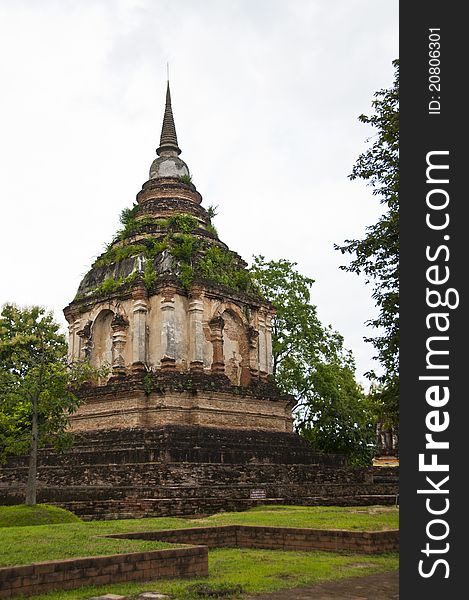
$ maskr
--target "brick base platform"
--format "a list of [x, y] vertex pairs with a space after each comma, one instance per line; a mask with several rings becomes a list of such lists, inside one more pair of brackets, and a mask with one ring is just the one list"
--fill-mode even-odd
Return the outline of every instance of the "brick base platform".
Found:
[[[155, 429], [133, 429], [92, 432], [77, 435], [74, 447], [61, 457], [46, 448], [40, 452], [38, 475], [38, 502], [55, 504], [71, 510], [84, 519], [108, 519], [207, 514], [225, 510], [244, 510], [260, 504], [339, 505], [393, 504], [398, 490], [398, 469], [348, 468], [342, 456], [322, 454], [314, 451], [308, 443], [296, 434], [284, 432], [233, 430], [203, 427], [174, 425]], [[27, 470], [26, 458], [11, 459], [8, 464], [0, 468], [0, 504], [23, 503]]]

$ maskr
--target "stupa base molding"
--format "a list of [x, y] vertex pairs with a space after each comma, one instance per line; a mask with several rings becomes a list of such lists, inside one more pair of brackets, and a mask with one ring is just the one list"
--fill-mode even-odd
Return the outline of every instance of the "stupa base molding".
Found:
[[292, 419], [291, 415], [292, 397], [279, 394], [277, 388], [266, 382], [257, 381], [247, 387], [233, 386], [228, 378], [222, 374], [213, 375], [200, 370], [184, 373], [166, 368], [150, 373], [137, 372], [125, 378], [112, 378], [107, 385], [84, 388], [80, 394], [85, 402], [71, 418], [71, 432], [79, 432], [123, 428], [149, 428], [177, 424], [210, 427], [292, 432]]

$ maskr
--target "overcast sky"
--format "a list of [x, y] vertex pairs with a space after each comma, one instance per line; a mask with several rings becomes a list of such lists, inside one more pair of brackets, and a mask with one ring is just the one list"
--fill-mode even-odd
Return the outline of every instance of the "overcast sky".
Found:
[[179, 145], [205, 206], [219, 205], [215, 224], [222, 240], [249, 261], [253, 254], [296, 261], [300, 271], [316, 280], [311, 295], [321, 320], [339, 330], [356, 357], [358, 380], [372, 365], [373, 348], [362, 339], [371, 333], [363, 323], [375, 315], [371, 292], [362, 278], [338, 270], [344, 259], [332, 245], [359, 236], [380, 216], [380, 205], [368, 186], [347, 177], [373, 130], [357, 121], [358, 115], [369, 112], [374, 92], [393, 83], [392, 60], [398, 57], [398, 0], [0, 0], [0, 128], [1, 268], [0, 305], [9, 300], [21, 305], [41, 304], [51, 309], [65, 327], [62, 309], [73, 299], [82, 276], [118, 228], [119, 211], [131, 205], [145, 180], [158, 145], [164, 106], [167, 60], [170, 64], [172, 100]]

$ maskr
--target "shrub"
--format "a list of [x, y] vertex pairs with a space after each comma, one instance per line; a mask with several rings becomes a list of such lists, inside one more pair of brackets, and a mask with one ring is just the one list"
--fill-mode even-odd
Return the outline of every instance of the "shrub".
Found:
[[132, 256], [146, 252], [146, 245], [142, 244], [130, 244], [125, 246], [110, 248], [93, 263], [93, 267], [98, 267], [107, 266], [121, 261]]
[[137, 203], [134, 203], [132, 207], [133, 208], [124, 208], [120, 214], [119, 220], [122, 225], [126, 226], [130, 221], [134, 220], [136, 213], [138, 212], [139, 206]]
[[218, 237], [218, 233], [216, 228], [210, 223], [205, 226], [206, 231], [210, 233], [216, 237]]
[[145, 263], [143, 281], [144, 279], [144, 285], [148, 291], [154, 284], [157, 278], [157, 274], [154, 267], [152, 260], [147, 260]]
[[194, 278], [194, 270], [192, 266], [186, 263], [182, 263], [180, 267], [180, 273], [179, 278], [185, 290], [188, 291], [191, 285]]
[[192, 179], [190, 174], [184, 174], [180, 176], [180, 178], [181, 182], [186, 184], [187, 185], [191, 185], [192, 183]]
[[210, 205], [207, 209], [208, 217], [209, 215], [210, 220], [214, 218], [218, 213], [218, 205]]
[[172, 216], [168, 220], [168, 229], [185, 233], [190, 233], [199, 227], [199, 223], [197, 219], [191, 215], [187, 214], [180, 214]]
[[121, 286], [123, 282], [122, 278], [115, 279], [111, 277], [107, 277], [103, 282], [96, 290], [97, 293], [101, 294], [107, 294], [113, 292]]
[[200, 246], [199, 240], [194, 236], [187, 234], [175, 234], [173, 237], [174, 245], [170, 249], [171, 254], [177, 259], [187, 263], [191, 263], [193, 257]]

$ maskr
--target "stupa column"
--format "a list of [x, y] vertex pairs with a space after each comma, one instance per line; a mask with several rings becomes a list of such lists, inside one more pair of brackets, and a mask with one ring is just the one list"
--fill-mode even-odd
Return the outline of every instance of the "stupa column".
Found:
[[259, 346], [258, 344], [259, 352], [259, 377], [264, 379], [267, 375], [267, 355], [266, 332], [266, 316], [264, 312], [260, 312], [258, 320], [259, 328]]
[[213, 350], [213, 355], [211, 369], [212, 373], [225, 373], [225, 367], [223, 349], [223, 334], [224, 322], [223, 317], [219, 316], [211, 319], [209, 323], [211, 334], [211, 339]]
[[173, 370], [175, 367], [176, 346], [175, 329], [175, 292], [174, 288], [167, 288], [162, 292], [161, 305], [161, 368], [167, 370]]
[[70, 323], [68, 328], [69, 332], [68, 347], [68, 357], [69, 363], [79, 359], [80, 347], [80, 339], [77, 334], [80, 328], [80, 319], [76, 318]]
[[272, 314], [267, 313], [265, 321], [266, 341], [266, 371], [268, 375], [273, 375], [272, 352]]
[[259, 342], [259, 333], [254, 326], [250, 326], [248, 329], [249, 355], [249, 366], [250, 372], [252, 377], [257, 378], [259, 375], [259, 352], [258, 348]]
[[203, 300], [200, 295], [200, 291], [197, 291], [192, 297], [189, 302], [189, 340], [190, 362], [190, 371], [203, 371], [203, 356], [204, 344], [203, 321]]
[[133, 354], [132, 371], [144, 371], [146, 360], [146, 316], [148, 311], [147, 294], [143, 284], [133, 290], [132, 296], [134, 300], [132, 311], [133, 315], [133, 326], [132, 330], [133, 336], [133, 346], [132, 350]]
[[116, 314], [111, 324], [112, 334], [112, 371], [115, 376], [121, 376], [125, 375], [125, 360], [124, 355], [127, 338], [128, 321], [122, 315]]

